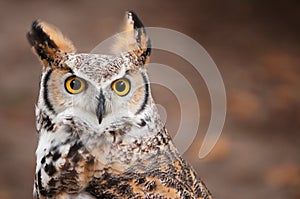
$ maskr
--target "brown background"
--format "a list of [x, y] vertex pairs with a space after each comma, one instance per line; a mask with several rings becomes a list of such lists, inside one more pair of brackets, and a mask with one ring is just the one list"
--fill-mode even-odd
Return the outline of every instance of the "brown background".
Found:
[[[35, 160], [34, 152], [37, 144], [37, 138], [35, 130], [34, 107], [37, 98], [40, 73], [39, 61], [33, 55], [25, 37], [33, 19], [40, 18], [56, 25], [73, 40], [80, 52], [88, 52], [97, 44], [118, 31], [125, 11], [129, 9], [135, 10], [146, 25], [173, 29], [188, 35], [200, 43], [208, 52], [216, 63], [223, 77], [227, 93], [228, 109], [226, 122], [221, 138], [212, 153], [204, 159], [200, 160], [197, 155], [210, 117], [210, 104], [208, 92], [203, 81], [184, 60], [162, 51], [154, 51], [152, 61], [169, 65], [185, 75], [197, 91], [201, 112], [201, 125], [197, 138], [184, 156], [197, 170], [217, 199], [235, 199], [269, 198], [276, 199], [289, 198], [293, 199], [300, 198], [300, 136], [299, 132], [300, 122], [300, 60], [299, 56], [300, 24], [300, 1], [233, 1], [143, 1], [60, 1], [1, 1], [0, 3], [0, 89], [1, 93], [0, 102], [0, 199], [31, 198]], [[179, 121], [178, 103], [172, 93], [165, 88], [154, 86], [154, 98], [168, 110], [167, 126], [170, 132], [176, 132]]]

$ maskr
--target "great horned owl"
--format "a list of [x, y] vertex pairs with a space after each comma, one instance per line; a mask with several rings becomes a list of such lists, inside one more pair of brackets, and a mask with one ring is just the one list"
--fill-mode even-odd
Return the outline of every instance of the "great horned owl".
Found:
[[126, 12], [125, 30], [127, 31], [126, 37], [119, 39], [116, 43], [115, 50], [120, 51], [119, 55], [105, 55], [78, 53], [70, 40], [63, 36], [58, 29], [44, 22], [38, 20], [33, 22], [31, 29], [27, 35], [29, 41], [42, 63], [42, 73], [39, 97], [36, 109], [36, 123], [39, 140], [36, 152], [37, 161], [34, 188], [35, 198], [84, 199], [150, 198], [154, 199], [195, 198], [212, 198], [211, 194], [192, 168], [182, 159], [160, 119], [154, 102], [151, 95], [146, 63], [148, 62], [151, 50], [150, 40], [142, 23], [134, 12]]

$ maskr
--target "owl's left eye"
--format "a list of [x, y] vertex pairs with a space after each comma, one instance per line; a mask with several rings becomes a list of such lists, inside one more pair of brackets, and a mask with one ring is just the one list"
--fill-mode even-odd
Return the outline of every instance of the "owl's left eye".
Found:
[[86, 82], [82, 79], [75, 76], [70, 76], [72, 77], [67, 78], [65, 82], [65, 89], [71, 94], [77, 94], [83, 91], [86, 87]]
[[113, 82], [111, 86], [112, 86], [112, 88], [116, 93], [117, 94], [120, 96], [124, 96], [128, 94], [130, 90], [131, 84], [130, 86], [130, 82], [129, 80], [125, 78], [120, 78], [122, 79], [119, 79]]

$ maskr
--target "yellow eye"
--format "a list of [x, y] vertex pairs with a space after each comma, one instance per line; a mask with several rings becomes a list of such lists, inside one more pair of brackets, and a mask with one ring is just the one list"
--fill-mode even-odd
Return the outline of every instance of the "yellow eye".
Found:
[[72, 77], [67, 78], [65, 82], [65, 88], [69, 93], [73, 94], [77, 94], [83, 91], [84, 90], [86, 86], [86, 82], [82, 79], [75, 76], [70, 76]]
[[112, 88], [116, 93], [117, 94], [120, 96], [124, 96], [129, 93], [131, 85], [130, 86], [130, 81], [128, 79], [122, 78], [123, 79], [119, 79], [113, 82], [111, 86], [112, 86]]

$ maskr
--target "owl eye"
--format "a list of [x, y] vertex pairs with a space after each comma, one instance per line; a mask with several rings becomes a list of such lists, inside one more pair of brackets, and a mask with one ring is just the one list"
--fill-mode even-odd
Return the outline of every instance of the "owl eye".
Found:
[[70, 76], [72, 77], [67, 78], [65, 82], [65, 89], [71, 94], [77, 94], [81, 92], [85, 89], [86, 85], [86, 82], [82, 79], [75, 76]]
[[124, 96], [129, 93], [131, 85], [130, 86], [130, 81], [128, 79], [122, 78], [117, 80], [112, 83], [112, 88], [116, 93], [117, 94], [120, 96]]

